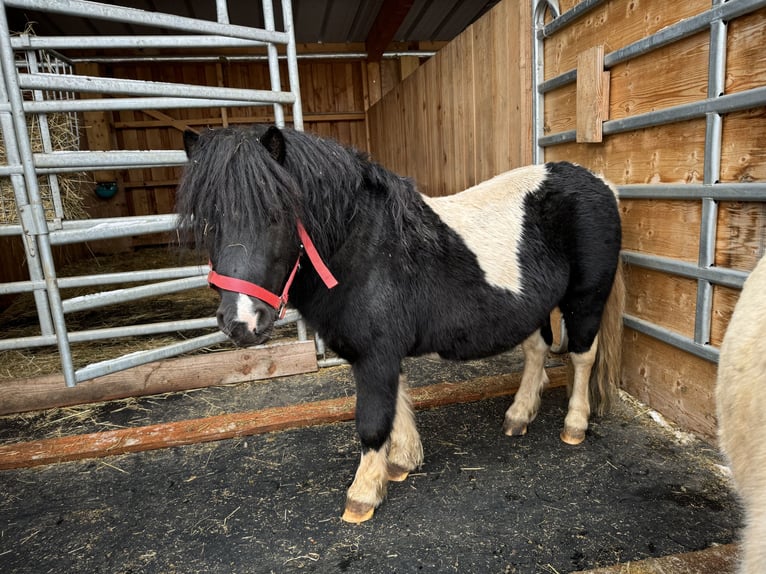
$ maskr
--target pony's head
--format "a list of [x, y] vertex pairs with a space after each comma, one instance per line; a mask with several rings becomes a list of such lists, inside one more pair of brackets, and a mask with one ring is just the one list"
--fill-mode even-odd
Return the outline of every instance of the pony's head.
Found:
[[177, 203], [180, 230], [193, 238], [197, 248], [207, 250], [212, 272], [210, 276], [211, 285], [219, 292], [221, 301], [216, 314], [219, 328], [239, 346], [248, 346], [264, 343], [270, 336], [282, 303], [270, 299], [264, 292], [280, 297], [299, 257], [300, 245], [296, 227], [301, 215], [301, 200], [299, 190], [293, 179], [282, 167], [285, 157], [285, 141], [279, 129], [270, 128], [260, 136], [252, 128], [224, 128], [204, 131], [201, 135], [188, 131], [184, 135], [184, 143], [189, 160], [178, 188]]

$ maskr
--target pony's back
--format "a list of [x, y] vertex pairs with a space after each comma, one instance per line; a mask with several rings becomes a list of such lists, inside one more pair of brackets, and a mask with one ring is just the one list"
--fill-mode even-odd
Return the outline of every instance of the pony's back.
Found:
[[745, 284], [722, 343], [716, 392], [720, 446], [729, 459], [735, 484], [744, 506], [746, 523], [743, 535], [741, 574], [766, 573], [766, 442], [762, 440], [759, 429], [766, 421], [766, 302], [763, 297], [766, 290], [766, 256], [760, 261]]

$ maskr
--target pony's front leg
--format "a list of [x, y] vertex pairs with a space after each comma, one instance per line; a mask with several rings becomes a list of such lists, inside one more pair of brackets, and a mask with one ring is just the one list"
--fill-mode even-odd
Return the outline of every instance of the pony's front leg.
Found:
[[598, 345], [598, 336], [596, 336], [589, 350], [582, 353], [570, 352], [570, 358], [574, 371], [573, 382], [563, 429], [560, 436], [562, 441], [568, 444], [577, 445], [584, 441], [590, 413], [589, 391], [590, 377], [593, 365], [595, 361]]
[[544, 368], [546, 354], [550, 346], [539, 329], [522, 343], [522, 349], [524, 353], [524, 365], [521, 382], [512, 404], [506, 412], [503, 428], [506, 435], [513, 436], [525, 435], [528, 424], [532, 422], [536, 416], [540, 405], [541, 393], [544, 385], [548, 383], [548, 378]]
[[360, 359], [352, 367], [356, 383], [357, 392], [356, 407], [356, 424], [362, 447], [361, 460], [353, 482], [348, 491], [345, 509], [342, 517], [344, 521], [356, 523], [366, 521], [372, 517], [375, 509], [385, 497], [389, 475], [388, 462], [389, 441], [395, 418], [399, 372], [399, 361], [391, 361], [387, 364], [377, 360]]

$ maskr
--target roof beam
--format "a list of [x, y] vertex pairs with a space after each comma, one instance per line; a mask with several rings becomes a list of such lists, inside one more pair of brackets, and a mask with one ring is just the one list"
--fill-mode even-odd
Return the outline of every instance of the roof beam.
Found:
[[384, 51], [393, 39], [395, 34], [401, 25], [414, 3], [414, 0], [384, 0], [379, 12], [369, 32], [366, 42], [366, 49], [369, 61], [380, 61]]

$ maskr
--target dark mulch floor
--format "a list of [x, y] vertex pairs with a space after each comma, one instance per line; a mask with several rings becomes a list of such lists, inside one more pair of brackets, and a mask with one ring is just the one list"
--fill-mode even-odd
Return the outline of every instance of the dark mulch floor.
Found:
[[388, 497], [371, 521], [354, 527], [340, 521], [345, 492], [360, 456], [352, 423], [301, 429], [235, 440], [28, 469], [0, 472], [0, 573], [138, 573], [397, 572], [558, 573], [704, 548], [733, 541], [742, 516], [717, 465], [721, 461], [713, 447], [701, 441], [680, 441], [632, 405], [624, 404], [607, 417], [593, 421], [586, 443], [575, 448], [558, 439], [567, 401], [564, 389], [546, 391], [541, 412], [525, 437], [514, 440], [501, 434], [502, 417], [510, 399], [495, 399], [419, 412], [418, 419], [426, 451], [425, 465], [405, 482], [390, 485]]

